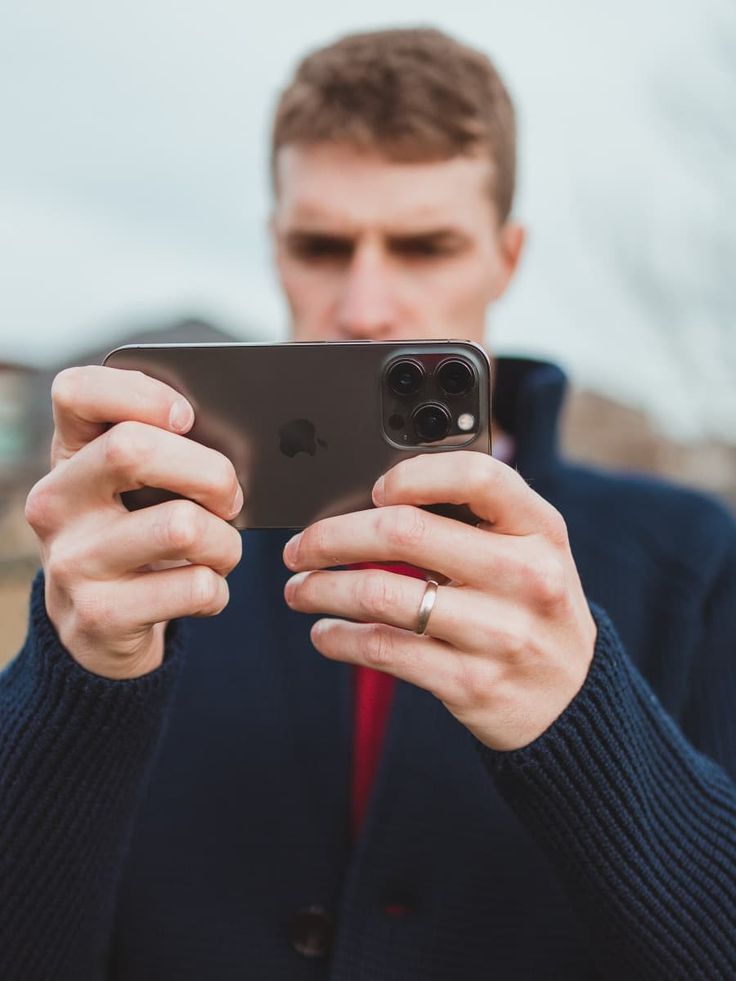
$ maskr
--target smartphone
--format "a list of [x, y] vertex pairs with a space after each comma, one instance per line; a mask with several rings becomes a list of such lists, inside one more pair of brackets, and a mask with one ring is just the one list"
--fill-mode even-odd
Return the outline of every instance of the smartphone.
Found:
[[[372, 507], [371, 490], [377, 479], [399, 461], [411, 455], [462, 450], [491, 453], [491, 366], [485, 350], [473, 341], [438, 341], [151, 344], [117, 347], [102, 362], [113, 368], [139, 370], [164, 382], [184, 395], [193, 406], [196, 421], [187, 436], [223, 453], [232, 461], [245, 494], [244, 507], [231, 524], [240, 529], [285, 528], [298, 530], [318, 519]], [[126, 491], [121, 497], [130, 511], [180, 496], [159, 487]], [[442, 505], [429, 509], [474, 524], [479, 520], [466, 506]]]

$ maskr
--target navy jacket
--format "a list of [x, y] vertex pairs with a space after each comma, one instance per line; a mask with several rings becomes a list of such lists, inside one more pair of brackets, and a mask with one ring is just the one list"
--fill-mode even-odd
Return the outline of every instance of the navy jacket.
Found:
[[506, 754], [482, 747], [430, 693], [398, 682], [383, 755], [361, 838], [351, 846], [348, 828], [352, 728], [351, 667], [323, 659], [308, 642], [309, 617], [290, 611], [283, 602], [285, 532], [246, 533], [243, 561], [230, 577], [231, 604], [216, 618], [175, 622], [169, 629], [163, 667], [139, 680], [112, 681], [86, 673], [65, 651], [45, 614], [41, 573], [34, 585], [25, 647], [0, 678], [0, 977], [5, 981], [219, 981], [424, 979], [428, 980], [736, 979], [736, 528], [727, 511], [703, 496], [642, 477], [604, 474], [561, 462], [554, 446], [565, 378], [550, 365], [505, 359], [498, 367], [496, 415], [517, 440], [517, 465], [532, 486], [562, 511], [599, 631], [593, 662], [584, 686], [564, 713], [531, 745]]

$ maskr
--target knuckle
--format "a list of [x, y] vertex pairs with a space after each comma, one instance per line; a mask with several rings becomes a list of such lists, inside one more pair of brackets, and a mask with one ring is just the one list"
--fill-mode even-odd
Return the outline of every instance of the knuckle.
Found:
[[421, 469], [423, 462], [421, 454], [401, 461], [383, 474], [385, 495], [387, 499], [399, 501], [405, 499], [405, 495], [415, 479], [414, 475], [417, 471], [417, 468]]
[[392, 573], [375, 572], [367, 575], [364, 583], [357, 585], [357, 600], [359, 609], [365, 616], [382, 618], [396, 609], [399, 601], [399, 592], [396, 584], [391, 581]]
[[505, 635], [504, 648], [508, 658], [516, 663], [526, 659], [529, 654], [529, 646], [525, 638], [520, 632], [510, 631]]
[[224, 557], [224, 564], [228, 571], [232, 571], [239, 563], [242, 557], [243, 545], [242, 537], [238, 531], [228, 526], [229, 530], [228, 540]]
[[489, 704], [492, 699], [497, 679], [497, 672], [484, 662], [474, 660], [470, 665], [463, 659], [461, 664], [457, 681], [457, 686], [467, 704], [479, 706]]
[[565, 580], [563, 568], [561, 562], [553, 558], [548, 558], [544, 560], [534, 562], [527, 571], [527, 580], [533, 599], [541, 606], [546, 608], [556, 606], [563, 598], [565, 594]]
[[485, 484], [494, 477], [493, 476], [497, 469], [488, 457], [483, 454], [475, 452], [468, 452], [463, 461], [467, 479], [476, 486]]
[[330, 544], [331, 538], [330, 531], [330, 527], [327, 522], [319, 521], [306, 529], [302, 534], [302, 545], [300, 551], [310, 555], [314, 554], [317, 556], [322, 557], [330, 555], [332, 551]]
[[84, 368], [76, 366], [63, 369], [54, 377], [51, 387], [51, 393], [52, 405], [63, 413], [67, 411], [73, 406], [84, 378]]
[[228, 494], [229, 501], [231, 500], [240, 485], [237, 472], [233, 463], [228, 457], [224, 456], [223, 457], [226, 475]]
[[505, 661], [513, 665], [515, 670], [524, 665], [533, 654], [529, 639], [521, 624], [512, 624], [498, 630], [497, 635], [498, 648], [502, 651]]
[[405, 470], [407, 465], [412, 461], [407, 459], [383, 474], [384, 484], [384, 490], [387, 498], [392, 499], [399, 497], [404, 484]]
[[402, 505], [395, 508], [390, 512], [379, 512], [378, 521], [380, 534], [384, 535], [391, 544], [400, 548], [410, 548], [420, 543], [426, 534], [426, 514], [419, 508], [409, 505]]
[[73, 614], [76, 633], [87, 638], [94, 638], [106, 633], [114, 632], [114, 625], [116, 618], [115, 604], [111, 604], [104, 599], [99, 589], [95, 589], [90, 583], [89, 587], [76, 589], [73, 598]]
[[375, 626], [366, 633], [364, 655], [368, 666], [378, 669], [383, 669], [390, 665], [393, 659], [394, 641], [382, 626]]
[[132, 470], [139, 462], [142, 450], [141, 441], [140, 425], [131, 421], [125, 421], [115, 425], [102, 435], [102, 447], [105, 464], [113, 470], [126, 473]]
[[488, 488], [490, 483], [499, 477], [498, 468], [494, 466], [495, 461], [478, 452], [469, 452], [464, 456], [462, 482], [467, 489], [470, 496], [475, 496]]
[[533, 616], [525, 611], [519, 610], [514, 617], [507, 622], [499, 625], [495, 631], [495, 645], [502, 654], [501, 663], [505, 664], [505, 670], [514, 672], [525, 671], [532, 665], [536, 664], [538, 649], [535, 643], [535, 624]]
[[303, 580], [290, 586], [290, 598], [291, 602], [295, 602], [302, 603], [307, 605], [311, 604], [313, 596], [313, 584], [314, 579], [319, 577], [321, 573], [317, 571], [312, 571], [307, 574]]
[[32, 486], [26, 498], [24, 509], [25, 520], [34, 531], [40, 535], [50, 529], [54, 524], [55, 502], [55, 496], [50, 481], [50, 475], [46, 475]]
[[229, 504], [236, 492], [238, 482], [236, 473], [232, 463], [227, 457], [217, 451], [212, 450], [213, 456], [212, 464], [209, 470], [209, 480], [211, 489], [214, 494], [223, 496]]
[[319, 585], [324, 573], [318, 570], [308, 572], [306, 576], [297, 586], [294, 594], [298, 599], [298, 601], [313, 609], [319, 606]]
[[213, 615], [221, 613], [229, 603], [229, 588], [224, 578], [218, 582], [218, 588], [217, 599], [211, 611]]
[[222, 580], [214, 571], [207, 567], [201, 566], [192, 568], [190, 578], [190, 598], [193, 611], [203, 615], [213, 615], [220, 612], [224, 607], [220, 586]]
[[549, 510], [548, 522], [550, 537], [553, 542], [558, 545], [567, 546], [569, 542], [568, 530], [566, 522], [563, 516], [557, 509], [550, 505]]
[[156, 524], [155, 529], [155, 534], [159, 544], [166, 550], [177, 554], [190, 549], [199, 539], [202, 527], [202, 512], [200, 507], [193, 502], [184, 500], [171, 503]]
[[45, 567], [45, 577], [58, 588], [68, 591], [75, 579], [78, 568], [78, 562], [75, 557], [59, 547], [55, 547], [48, 554]]

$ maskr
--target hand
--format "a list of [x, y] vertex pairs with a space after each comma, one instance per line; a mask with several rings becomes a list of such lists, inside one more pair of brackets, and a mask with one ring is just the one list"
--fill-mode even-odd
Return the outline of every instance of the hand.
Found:
[[[190, 404], [170, 387], [139, 372], [94, 366], [66, 369], [56, 377], [51, 390], [55, 427], [52, 443], [50, 472], [33, 486], [26, 501], [26, 518], [39, 539], [45, 576], [45, 599], [48, 615], [68, 652], [89, 671], [109, 678], [132, 678], [150, 672], [162, 662], [165, 626], [171, 618], [189, 615], [212, 615], [221, 611], [229, 599], [225, 577], [241, 559], [241, 535], [224, 520], [236, 516], [244, 499], [232, 464], [221, 454], [181, 435], [190, 429], [195, 417]], [[120, 492], [144, 486], [164, 488], [188, 497], [128, 513], [120, 498]], [[175, 560], [189, 564], [152, 572], [154, 564]]]
[[[286, 543], [283, 557], [289, 569], [300, 572], [286, 583], [285, 596], [290, 606], [304, 612], [324, 612], [343, 619], [322, 619], [312, 626], [312, 643], [326, 657], [383, 670], [432, 692], [482, 743], [497, 750], [512, 750], [529, 744], [559, 716], [584, 683], [593, 654], [596, 629], [569, 547], [565, 522], [555, 509], [532, 490], [514, 470], [492, 458], [472, 451], [420, 455], [401, 462], [378, 481], [372, 493], [376, 509], [320, 520]], [[322, 570], [364, 561], [403, 562], [438, 572], [451, 583], [440, 586], [425, 636], [414, 633], [425, 582], [380, 570]], [[438, 503], [467, 504], [481, 520], [477, 528], [431, 513], [418, 506]]]

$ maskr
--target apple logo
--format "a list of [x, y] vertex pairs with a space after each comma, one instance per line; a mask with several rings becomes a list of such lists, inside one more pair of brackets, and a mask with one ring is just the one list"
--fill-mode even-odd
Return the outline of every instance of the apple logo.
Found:
[[290, 458], [302, 451], [314, 457], [318, 445], [323, 448], [327, 448], [327, 443], [316, 435], [316, 429], [311, 421], [304, 419], [295, 419], [284, 424], [279, 428], [280, 446], [280, 451]]

